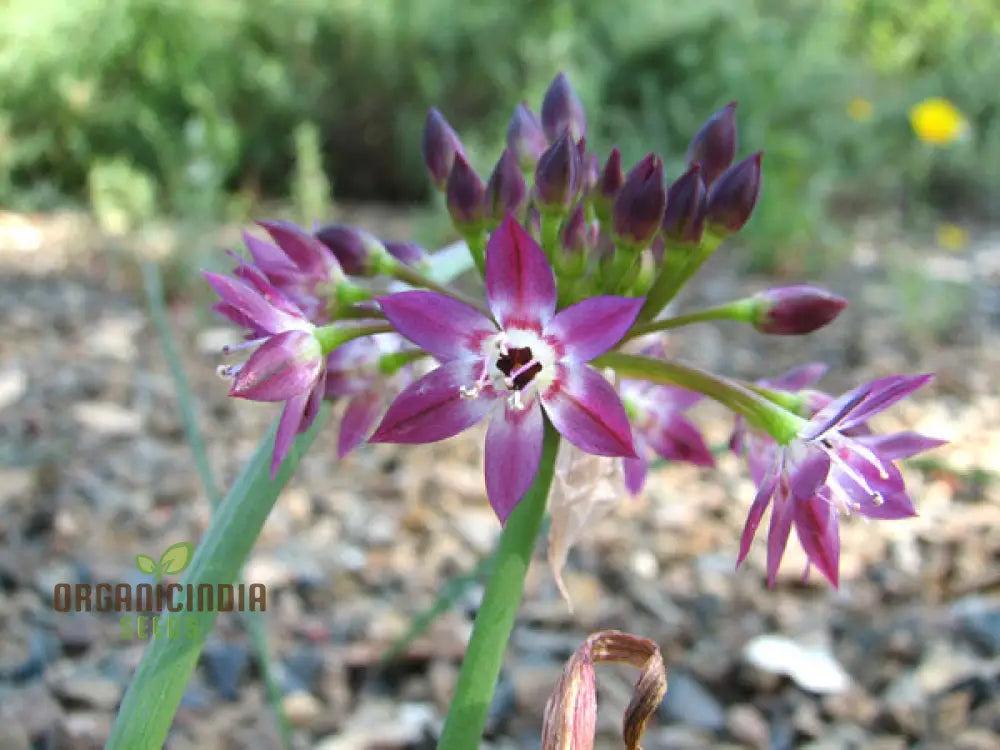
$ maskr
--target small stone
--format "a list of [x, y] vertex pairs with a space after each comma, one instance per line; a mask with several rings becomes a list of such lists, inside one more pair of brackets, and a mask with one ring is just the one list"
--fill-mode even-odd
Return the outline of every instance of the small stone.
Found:
[[767, 720], [754, 706], [747, 704], [740, 704], [730, 708], [726, 713], [726, 727], [729, 733], [736, 739], [754, 748], [765, 750], [771, 746], [770, 730]]
[[35, 489], [35, 473], [27, 468], [9, 467], [0, 469], [0, 509], [11, 500], [30, 497]]
[[979, 728], [972, 728], [964, 730], [954, 739], [954, 750], [996, 750], [1000, 745], [998, 741], [997, 734], [991, 730]]
[[436, 659], [429, 665], [427, 676], [433, 700], [440, 710], [446, 711], [452, 698], [458, 674], [458, 670], [455, 664], [448, 660]]
[[725, 712], [721, 704], [712, 693], [687, 672], [675, 670], [669, 674], [667, 693], [659, 709], [663, 717], [671, 721], [715, 732], [725, 727], [726, 720]]
[[28, 380], [24, 371], [19, 368], [8, 367], [0, 372], [0, 410], [3, 410], [17, 402], [26, 393]]
[[248, 664], [249, 656], [247, 647], [243, 643], [214, 641], [209, 643], [204, 647], [201, 657], [201, 662], [205, 668], [208, 681], [219, 693], [226, 700], [235, 701], [239, 699], [239, 687], [242, 676]]
[[143, 422], [142, 416], [139, 412], [108, 401], [79, 402], [71, 407], [71, 413], [75, 420], [86, 430], [90, 430], [104, 437], [133, 437], [141, 433]]
[[56, 728], [56, 740], [53, 746], [69, 750], [101, 750], [109, 738], [111, 731], [111, 716], [105, 713], [91, 712], [73, 712], [65, 716], [58, 724]]
[[109, 711], [116, 707], [123, 693], [123, 686], [113, 679], [97, 674], [84, 671], [77, 671], [57, 678], [53, 681], [52, 688], [54, 693], [67, 708], [81, 707]]
[[296, 691], [284, 696], [282, 703], [284, 711], [293, 727], [307, 729], [313, 727], [323, 710], [323, 705], [313, 694], [306, 691]]
[[827, 650], [819, 648], [805, 647], [782, 635], [771, 634], [755, 637], [744, 647], [743, 656], [747, 662], [763, 670], [778, 674], [785, 674], [804, 690], [819, 694], [835, 694], [845, 691], [851, 684], [850, 677], [843, 668]]

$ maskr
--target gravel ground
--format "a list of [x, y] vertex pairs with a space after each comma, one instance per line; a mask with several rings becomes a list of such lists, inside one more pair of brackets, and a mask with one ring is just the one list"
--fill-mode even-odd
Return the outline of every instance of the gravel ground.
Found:
[[[540, 546], [490, 719], [489, 748], [537, 748], [542, 706], [570, 652], [592, 631], [617, 627], [658, 641], [667, 665], [671, 688], [645, 738], [646, 748], [1000, 748], [1000, 399], [997, 388], [1000, 334], [990, 303], [990, 276], [977, 273], [962, 310], [943, 332], [905, 326], [894, 311], [891, 275], [861, 244], [853, 259], [827, 281], [856, 303], [833, 327], [805, 340], [773, 340], [729, 326], [695, 328], [670, 340], [672, 354], [740, 376], [762, 378], [809, 359], [824, 359], [833, 369], [823, 385], [833, 392], [888, 371], [937, 371], [935, 383], [879, 420], [882, 429], [914, 429], [953, 441], [906, 470], [921, 516], [893, 523], [843, 522], [841, 590], [799, 576], [805, 560], [793, 541], [775, 589], [764, 587], [763, 545], [734, 573], [737, 540], [754, 490], [739, 460], [722, 453], [716, 471], [665, 465], [654, 471], [644, 497], [622, 501], [573, 549], [565, 575], [575, 610], [560, 599]], [[100, 748], [145, 641], [123, 637], [118, 615], [54, 612], [51, 597], [55, 582], [144, 581], [133, 561], [139, 552], [156, 557], [169, 543], [200, 538], [210, 515], [176, 412], [173, 388], [130, 264], [76, 216], [29, 218], [4, 215], [0, 224], [0, 597], [0, 748]], [[268, 586], [267, 637], [297, 747], [331, 750], [434, 747], [481, 588], [473, 584], [387, 669], [379, 665], [386, 651], [449, 581], [473, 569], [500, 531], [483, 495], [480, 430], [431, 447], [367, 447], [338, 464], [334, 458], [335, 430], [328, 425], [277, 503], [244, 574]], [[212, 634], [173, 726], [168, 748], [272, 748], [278, 742], [255, 657], [240, 618], [223, 614]], [[276, 413], [269, 405], [230, 402], [215, 372], [217, 346], [230, 338], [196, 301], [182, 297], [171, 306], [217, 479], [227, 487]], [[620, 747], [617, 734], [635, 673], [610, 667], [599, 670], [599, 747]], [[736, 276], [722, 258], [688, 299], [719, 301], [764, 282]], [[704, 403], [695, 412], [713, 444], [724, 445], [731, 423], [724, 411]], [[938, 260], [980, 268], [997, 253], [987, 246], [982, 255]]]

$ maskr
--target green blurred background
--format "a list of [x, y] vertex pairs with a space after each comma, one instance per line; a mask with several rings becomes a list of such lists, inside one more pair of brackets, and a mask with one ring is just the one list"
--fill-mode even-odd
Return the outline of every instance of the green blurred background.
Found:
[[[548, 0], [466, 3], [449, 0], [6, 0], [0, 28], [0, 205], [21, 211], [90, 204], [103, 222], [121, 228], [158, 216], [243, 221], [266, 201], [293, 202], [301, 217], [323, 218], [329, 200], [425, 203], [431, 198], [420, 155], [420, 132], [428, 106], [436, 105], [461, 133], [475, 165], [486, 175], [500, 150], [509, 113], [522, 98], [535, 107], [556, 71], [567, 70], [587, 107], [591, 142], [602, 152], [617, 143], [631, 162], [649, 150], [661, 151], [675, 176], [688, 140], [708, 114], [737, 98], [742, 153], [765, 149], [764, 201], [746, 234], [751, 265], [761, 269], [814, 270], [836, 256], [825, 251], [858, 216], [889, 216], [902, 227], [989, 219], [1000, 199], [1000, 5], [994, 0], [637, 0], [623, 4]], [[952, 101], [968, 121], [968, 136], [946, 146], [930, 146], [915, 136], [907, 113], [924, 98], [940, 96]]]

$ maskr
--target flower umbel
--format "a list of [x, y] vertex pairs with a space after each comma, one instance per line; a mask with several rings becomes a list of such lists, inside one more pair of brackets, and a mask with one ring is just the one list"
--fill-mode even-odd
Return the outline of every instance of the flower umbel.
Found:
[[447, 439], [492, 414], [486, 440], [486, 485], [490, 503], [503, 522], [530, 485], [538, 469], [543, 427], [542, 409], [560, 433], [583, 451], [605, 456], [634, 456], [632, 437], [625, 411], [612, 385], [585, 363], [613, 347], [631, 326], [643, 301], [636, 299], [608, 296], [590, 298], [557, 312], [554, 274], [537, 242], [512, 218], [507, 216], [491, 237], [486, 250], [486, 283], [489, 308], [496, 322], [470, 307], [438, 293], [426, 291], [403, 292], [378, 299], [385, 315], [399, 332], [443, 362], [441, 366], [405, 389], [390, 407], [371, 440], [375, 442], [422, 443]]

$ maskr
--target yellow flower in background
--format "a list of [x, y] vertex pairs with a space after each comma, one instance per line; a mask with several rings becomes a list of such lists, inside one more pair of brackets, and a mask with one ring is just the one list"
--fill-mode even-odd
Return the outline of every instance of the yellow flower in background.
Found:
[[848, 102], [846, 108], [846, 112], [851, 119], [859, 122], [865, 122], [871, 119], [873, 112], [873, 105], [871, 101], [863, 97], [853, 97]]
[[947, 145], [962, 137], [968, 131], [968, 123], [962, 114], [953, 103], [946, 99], [936, 97], [924, 100], [914, 106], [910, 111], [910, 119], [913, 130], [919, 139], [925, 143], [936, 146]]
[[963, 249], [968, 242], [968, 234], [963, 228], [953, 223], [945, 222], [937, 226], [936, 237], [938, 246], [946, 250], [953, 252], [957, 252]]

